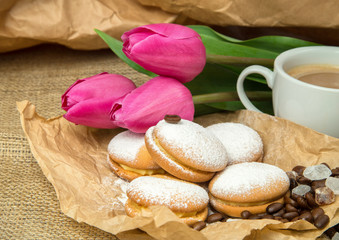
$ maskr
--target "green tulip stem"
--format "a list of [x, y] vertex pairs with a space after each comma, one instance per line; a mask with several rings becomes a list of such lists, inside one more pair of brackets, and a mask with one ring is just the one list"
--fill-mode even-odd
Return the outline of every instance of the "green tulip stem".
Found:
[[211, 54], [207, 54], [206, 59], [207, 62], [212, 63], [241, 66], [256, 65], [261, 65], [269, 67], [273, 67], [274, 61], [274, 59], [260, 58], [244, 57], [228, 56]]
[[[193, 100], [194, 104], [213, 103], [217, 102], [234, 101], [239, 101], [239, 98], [237, 92], [217, 92], [219, 93], [214, 93], [197, 95], [193, 96]], [[267, 101], [272, 99], [272, 94], [271, 92], [263, 91], [249, 91], [245, 93], [247, 95], [249, 99], [256, 101]]]

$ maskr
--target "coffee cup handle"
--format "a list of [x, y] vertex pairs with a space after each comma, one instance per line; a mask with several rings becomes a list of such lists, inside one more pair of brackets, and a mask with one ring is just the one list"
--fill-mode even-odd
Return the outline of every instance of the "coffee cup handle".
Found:
[[268, 68], [257, 65], [253, 65], [246, 68], [242, 71], [238, 78], [237, 83], [237, 92], [241, 102], [246, 108], [246, 109], [258, 112], [262, 112], [252, 104], [245, 93], [243, 84], [247, 76], [251, 74], [255, 73], [263, 75], [266, 80], [268, 86], [272, 89], [273, 85], [273, 72], [269, 69]]

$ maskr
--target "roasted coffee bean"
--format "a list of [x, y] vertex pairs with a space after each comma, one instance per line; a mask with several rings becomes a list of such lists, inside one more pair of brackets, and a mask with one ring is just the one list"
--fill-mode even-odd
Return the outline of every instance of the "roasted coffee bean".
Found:
[[310, 209], [309, 205], [307, 203], [306, 199], [300, 196], [298, 197], [297, 198], [297, 202], [300, 207], [301, 208], [306, 209]]
[[298, 176], [296, 179], [298, 183], [306, 185], [311, 185], [312, 182], [313, 181], [303, 176]]
[[262, 219], [273, 219], [275, 218], [271, 215], [267, 214], [263, 216]]
[[286, 223], [290, 221], [288, 219], [283, 218], [280, 220], [282, 223]]
[[266, 212], [270, 214], [275, 213], [282, 209], [285, 206], [281, 203], [273, 203], [269, 205], [268, 205], [266, 209]]
[[247, 219], [252, 215], [251, 212], [250, 212], [246, 210], [242, 212], [241, 211], [241, 216], [243, 219]]
[[309, 192], [305, 194], [305, 198], [308, 204], [311, 208], [317, 208], [319, 206], [316, 202], [313, 194]]
[[284, 213], [282, 216], [282, 218], [286, 219], [290, 220], [289, 221], [298, 216], [299, 216], [298, 212], [286, 212], [288, 213]]
[[198, 231], [199, 231], [205, 228], [206, 226], [206, 222], [202, 221], [199, 221], [195, 223], [192, 225], [192, 228]]
[[305, 167], [303, 166], [297, 165], [299, 166], [296, 166], [291, 170], [297, 172], [299, 176], [302, 176], [303, 174], [304, 169], [305, 171]]
[[339, 176], [339, 167], [337, 167], [331, 170], [332, 171], [332, 175], [330, 176]]
[[333, 237], [336, 233], [337, 232], [335, 228], [333, 227], [332, 227], [328, 229], [324, 232], [325, 236], [326, 234], [331, 240]]
[[286, 196], [285, 195], [284, 200], [285, 204], [289, 204], [297, 208], [299, 206], [297, 202], [291, 198]]
[[325, 185], [326, 179], [321, 180], [313, 181], [311, 185], [312, 190], [315, 191], [315, 189], [322, 187], [326, 186]]
[[322, 164], [329, 168], [330, 170], [331, 168], [327, 163], [323, 162], [324, 163], [320, 163]]
[[289, 179], [290, 181], [290, 190], [291, 190], [296, 187], [298, 186], [298, 184], [296, 180], [291, 178]]
[[274, 216], [274, 220], [279, 220], [280, 222], [283, 218], [279, 216]]
[[308, 209], [299, 209], [299, 213], [300, 215], [305, 213], [306, 212], [311, 211]]
[[307, 221], [311, 223], [313, 223], [313, 217], [310, 211], [306, 211], [308, 212], [305, 212], [299, 216], [299, 219], [302, 219]]
[[261, 217], [257, 214], [253, 214], [249, 216], [248, 219], [261, 219]]
[[293, 222], [299, 220], [301, 218], [298, 216], [294, 218], [290, 221]]
[[286, 173], [289, 178], [290, 179], [294, 179], [295, 180], [298, 175], [299, 174], [294, 171], [289, 171], [287, 172]]
[[277, 212], [273, 214], [271, 214], [275, 217], [280, 217], [285, 213], [285, 209], [282, 209]]
[[228, 222], [226, 221], [230, 218], [226, 216], [224, 216], [223, 219], [219, 220], [222, 222]]
[[176, 123], [180, 122], [181, 118], [180, 116], [176, 115], [165, 115], [164, 120], [168, 123], [176, 124]]
[[266, 216], [268, 214], [266, 212], [255, 214], [261, 218], [264, 216]]
[[319, 216], [321, 216], [325, 214], [325, 213], [323, 209], [319, 207], [318, 208], [312, 209], [311, 213], [315, 221]]
[[322, 229], [323, 228], [328, 224], [330, 219], [329, 218], [327, 215], [320, 215], [319, 217], [314, 220], [314, 224], [318, 229]]
[[296, 201], [297, 201], [297, 198], [301, 195], [299, 195], [292, 193], [290, 197], [292, 199]]
[[288, 203], [288, 204], [285, 205], [285, 211], [288, 212], [298, 212], [298, 209], [296, 208], [292, 205]]
[[220, 213], [216, 213], [209, 215], [207, 218], [206, 222], [208, 223], [212, 223], [222, 220], [224, 218], [222, 214]]

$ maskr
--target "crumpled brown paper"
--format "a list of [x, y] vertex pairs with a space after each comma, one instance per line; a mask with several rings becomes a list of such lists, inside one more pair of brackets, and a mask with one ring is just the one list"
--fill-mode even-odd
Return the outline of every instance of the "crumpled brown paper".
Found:
[[9, 51], [34, 45], [45, 42], [61, 44], [71, 48], [80, 49], [94, 49], [107, 48], [107, 46], [93, 30], [96, 28], [118, 39], [119, 39], [124, 32], [138, 26], [154, 23], [165, 22], [172, 22], [179, 18], [177, 14], [167, 13], [158, 8], [149, 7], [141, 5], [137, 0], [75, 0], [41, 1], [19, 0], [7, 0], [0, 3], [0, 52]]
[[[317, 36], [319, 29], [339, 29], [339, 6], [336, 1], [301, 0], [297, 1], [230, 0], [226, 1], [218, 0], [211, 1], [207, 0], [196, 1], [192, 0], [99, 0], [68, 0], [46, 1], [16, 0], [1, 1], [0, 8], [0, 52], [5, 52], [36, 45], [42, 43], [57, 43], [71, 48], [89, 50], [94, 49], [109, 48], [93, 30], [95, 28], [105, 32], [118, 40], [124, 32], [141, 25], [156, 23], [203, 24], [208, 24], [218, 26], [274, 27], [289, 27], [320, 28], [316, 29], [304, 30], [300, 34], [298, 29], [292, 31], [293, 36], [327, 44], [337, 45], [338, 33], [334, 31], [320, 31], [321, 39]], [[265, 35], [275, 33], [270, 30]], [[277, 34], [284, 35], [284, 31]]]
[[339, 15], [337, 14], [339, 10], [339, 5], [334, 1], [330, 1], [322, 2], [315, 0], [287, 1], [253, 0], [230, 0], [226, 1], [220, 0], [202, 0], [198, 1], [192, 0], [139, 0], [143, 5], [158, 7], [167, 12], [185, 15], [193, 19], [209, 24], [224, 26], [231, 26], [284, 27], [288, 26], [307, 27], [339, 28]]
[[[322, 207], [330, 218], [330, 222], [324, 230], [318, 230], [311, 224], [305, 221], [283, 223], [273, 220], [242, 220], [223, 223], [219, 222], [209, 225], [200, 232], [194, 230], [179, 221], [175, 214], [165, 207], [154, 207], [149, 211], [142, 212], [142, 216], [131, 218], [125, 215], [123, 208], [123, 204], [126, 199], [125, 191], [128, 184], [114, 175], [110, 169], [107, 160], [107, 146], [112, 137], [123, 130], [119, 129], [111, 130], [101, 130], [73, 124], [65, 120], [62, 116], [47, 120], [36, 113], [35, 107], [28, 101], [17, 102], [23, 129], [26, 135], [33, 154], [45, 175], [55, 188], [61, 209], [65, 214], [79, 222], [84, 222], [116, 235], [123, 239], [195, 239], [199, 240], [214, 239], [275, 239], [314, 239], [322, 234], [326, 229], [339, 223], [339, 203], [338, 196], [335, 203]], [[327, 162], [332, 168], [338, 166], [339, 152], [339, 139], [327, 136], [280, 118], [244, 110], [231, 113], [223, 113], [207, 115], [198, 118], [194, 121], [204, 126], [215, 123], [228, 121], [244, 123], [257, 131], [263, 139], [265, 155], [263, 161], [278, 166], [287, 172], [297, 165], [303, 165], [307, 166]]]

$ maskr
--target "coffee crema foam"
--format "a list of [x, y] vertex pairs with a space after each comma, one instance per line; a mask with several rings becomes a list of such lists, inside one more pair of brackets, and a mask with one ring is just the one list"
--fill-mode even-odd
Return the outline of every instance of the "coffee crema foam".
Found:
[[330, 88], [339, 89], [339, 65], [314, 64], [309, 64], [311, 65], [301, 65], [293, 68], [287, 71], [288, 74], [293, 77], [301, 81], [306, 83], [323, 87]]

